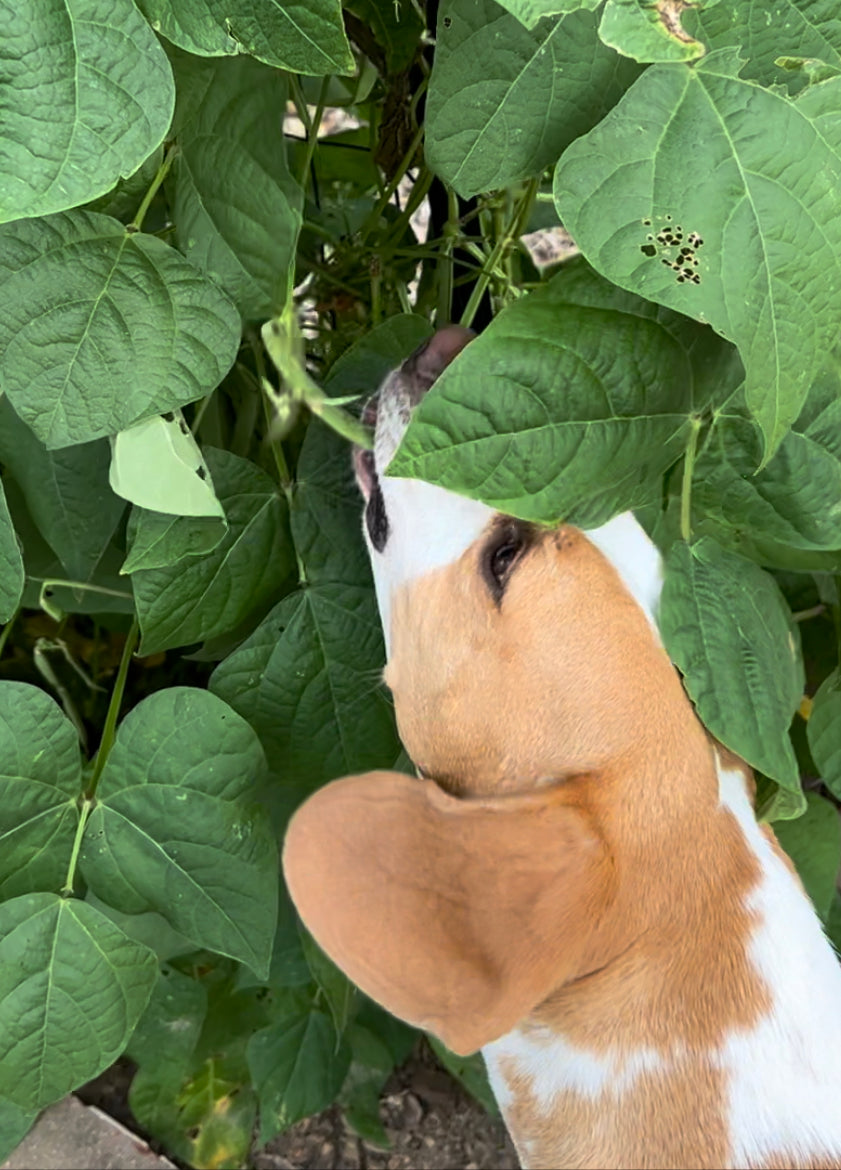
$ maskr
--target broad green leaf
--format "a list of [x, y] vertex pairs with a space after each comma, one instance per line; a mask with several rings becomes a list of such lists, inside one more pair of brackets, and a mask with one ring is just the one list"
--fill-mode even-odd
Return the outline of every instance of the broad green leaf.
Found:
[[303, 193], [287, 167], [283, 129], [287, 90], [285, 75], [246, 56], [231, 60], [206, 60], [179, 54], [174, 61], [178, 82], [185, 71], [190, 72], [193, 91], [188, 118], [181, 118], [177, 138], [180, 148], [174, 169], [174, 217], [178, 244], [187, 257], [231, 294], [245, 318], [266, 318], [278, 313], [285, 303], [294, 271], [295, 248], [300, 224]]
[[339, 0], [140, 0], [140, 7], [156, 31], [181, 48], [198, 55], [213, 57], [246, 53], [268, 64], [299, 73], [316, 75], [353, 73], [354, 61], [344, 34]]
[[831, 379], [816, 383], [793, 429], [785, 435], [772, 461], [757, 473], [761, 461], [762, 439], [757, 427], [745, 415], [723, 413], [717, 417], [710, 439], [695, 467], [692, 502], [697, 511], [738, 533], [805, 550], [841, 550], [841, 403], [837, 386]]
[[198, 1041], [207, 1008], [207, 991], [202, 983], [171, 966], [163, 965], [148, 1004], [133, 1033], [127, 1051], [130, 1058], [141, 1066], [156, 1066], [165, 1063], [168, 1069], [184, 1071]]
[[393, 316], [364, 335], [356, 342], [332, 365], [324, 382], [324, 389], [332, 397], [351, 395], [370, 396], [375, 393], [386, 376], [432, 334], [432, 328], [426, 319], [416, 314], [407, 313]]
[[109, 191], [121, 176], [130, 176], [163, 140], [171, 119], [175, 88], [167, 58], [131, 0], [18, 0], [4, 5], [3, 34], [0, 40], [0, 83], [3, 89], [3, 125], [0, 131], [0, 222], [53, 213], [81, 204]]
[[599, 35], [603, 42], [622, 54], [640, 62], [676, 62], [692, 60], [704, 54], [705, 45], [691, 36], [681, 24], [680, 7], [671, 0], [606, 0], [599, 27]]
[[317, 1011], [310, 1011], [303, 1015], [285, 1018], [257, 1032], [248, 1044], [248, 1059], [252, 1077], [260, 1102], [260, 1143], [264, 1142], [302, 1118], [319, 1111], [332, 1103], [340, 1088], [350, 1066], [351, 1052], [345, 1040], [337, 1044], [334, 1028], [327, 1016]]
[[566, 146], [599, 122], [637, 76], [639, 68], [599, 41], [596, 16], [583, 10], [542, 22], [530, 31], [492, 0], [446, 0], [439, 14], [436, 53], [427, 102], [425, 151], [428, 165], [465, 197], [538, 174], [557, 159]]
[[371, 587], [327, 582], [298, 591], [283, 600], [271, 611], [251, 636], [219, 665], [210, 680], [210, 688], [246, 718], [261, 738], [272, 770], [300, 797], [336, 777], [393, 762], [399, 747], [392, 707], [378, 678], [385, 658], [375, 600]]
[[286, 500], [270, 478], [252, 463], [224, 451], [206, 448], [204, 453], [229, 525], [225, 536], [211, 552], [165, 567], [138, 570], [131, 575], [142, 636], [141, 653], [147, 654], [200, 641], [231, 630], [252, 611], [268, 603], [280, 589], [295, 562], [288, 531]]
[[807, 725], [809, 747], [822, 779], [833, 794], [841, 800], [841, 675], [836, 668], [823, 682], [815, 695], [812, 709]]
[[139, 570], [171, 567], [188, 557], [204, 555], [214, 550], [225, 536], [228, 527], [225, 519], [203, 516], [172, 516], [134, 506], [129, 516], [126, 538], [128, 554], [120, 572], [130, 574]]
[[795, 865], [806, 890], [822, 920], [826, 921], [834, 898], [841, 860], [841, 821], [835, 805], [813, 791], [805, 794], [807, 805], [804, 813], [795, 820], [779, 821], [773, 829], [780, 843]]
[[791, 90], [801, 89], [808, 79], [808, 75], [797, 76], [778, 62], [783, 56], [815, 58], [835, 66], [841, 65], [841, 21], [836, 0], [764, 0], [760, 3], [736, 3], [729, 1], [715, 5], [689, 9], [682, 14], [685, 27], [713, 48], [738, 47], [746, 61], [742, 75], [769, 87], [782, 82]]
[[137, 213], [148, 190], [155, 179], [164, 159], [164, 147], [162, 143], [157, 149], [153, 151], [134, 174], [122, 180], [109, 192], [87, 204], [86, 209], [115, 218], [125, 223], [130, 222]]
[[22, 895], [0, 905], [0, 1095], [24, 1110], [37, 1111], [98, 1074], [121, 1054], [148, 1000], [157, 976], [157, 962], [152, 951], [131, 941], [120, 930], [84, 902], [47, 893]]
[[66, 877], [79, 814], [75, 804], [81, 788], [81, 762], [77, 733], [56, 702], [41, 689], [21, 682], [3, 681], [0, 685], [0, 897], [7, 898], [39, 889], [51, 889], [58, 894]]
[[27, 508], [39, 531], [64, 566], [66, 576], [73, 580], [88, 581], [99, 562], [125, 509], [125, 503], [111, 491], [108, 481], [108, 444], [102, 440], [55, 451], [47, 449], [15, 412], [6, 398], [0, 398], [0, 459], [13, 476], [26, 501]]
[[368, 1029], [352, 1023], [347, 1030], [346, 1037], [351, 1048], [352, 1060], [340, 1093], [339, 1101], [345, 1120], [364, 1141], [375, 1144], [386, 1150], [389, 1146], [389, 1139], [380, 1119], [379, 1106], [381, 1092], [394, 1066], [389, 1050], [377, 1036]]
[[567, 149], [555, 172], [555, 201], [561, 219], [593, 266], [616, 283], [708, 323], [738, 345], [745, 366], [747, 406], [761, 428], [767, 462], [796, 417], [834, 339], [841, 301], [841, 79], [812, 87], [796, 103], [736, 76], [740, 64], [734, 50], [722, 50], [705, 57], [696, 67], [650, 66], [601, 124]]
[[0, 1159], [4, 1165], [11, 1154], [23, 1140], [37, 1118], [37, 1111], [31, 1111], [23, 1110], [4, 1098], [0, 1098]]
[[489, 1084], [484, 1060], [481, 1051], [466, 1057], [457, 1055], [451, 1051], [433, 1035], [427, 1033], [427, 1039], [439, 1061], [483, 1107], [492, 1116], [499, 1116], [499, 1110]]
[[703, 723], [715, 737], [753, 766], [789, 790], [799, 791], [799, 773], [787, 729], [801, 698], [804, 684], [799, 638], [784, 599], [772, 577], [745, 559], [726, 551], [707, 537], [690, 546], [678, 540], [666, 555], [665, 576], [658, 620], [667, 652], [683, 675], [685, 686]]
[[273, 945], [268, 980], [262, 980], [242, 965], [237, 977], [236, 987], [240, 989], [262, 986], [267, 982], [274, 989], [300, 988], [312, 983], [312, 975], [304, 952], [297, 914], [281, 877], [279, 884], [278, 915]]
[[5, 623], [13, 616], [21, 599], [25, 578], [23, 560], [8, 507], [2, 481], [0, 478], [0, 623]]
[[499, 0], [501, 6], [507, 10], [529, 29], [544, 17], [586, 9], [591, 10], [597, 8], [602, 0]]
[[240, 338], [239, 316], [227, 297], [172, 248], [153, 236], [127, 232], [118, 221], [88, 211], [77, 210], [38, 220], [24, 220], [0, 227], [0, 283], [5, 309], [0, 324], [0, 378], [15, 410], [49, 448], [85, 442], [121, 430], [137, 421], [199, 398], [213, 390], [234, 361]]
[[707, 331], [606, 284], [582, 266], [564, 269], [539, 290], [507, 307], [451, 364], [419, 406], [388, 474], [420, 478], [475, 498], [512, 515], [549, 524], [565, 518], [589, 528], [659, 492], [660, 475], [683, 451], [691, 411], [709, 397], [709, 373], [721, 370], [721, 344]]
[[267, 971], [275, 923], [277, 895], [277, 852], [266, 813], [253, 803], [253, 790], [266, 766], [260, 746], [249, 726], [214, 695], [191, 688], [172, 686], [143, 700], [122, 722], [101, 778], [97, 803], [87, 822], [79, 864], [88, 883], [100, 899], [127, 913], [158, 912], [178, 931], [199, 945], [242, 960], [259, 972]]
[[120, 432], [111, 439], [112, 453], [109, 476], [112, 490], [123, 498], [145, 509], [179, 516], [224, 518], [224, 512], [215, 494], [209, 471], [200, 449], [180, 411], [174, 411], [162, 416], [153, 416]]

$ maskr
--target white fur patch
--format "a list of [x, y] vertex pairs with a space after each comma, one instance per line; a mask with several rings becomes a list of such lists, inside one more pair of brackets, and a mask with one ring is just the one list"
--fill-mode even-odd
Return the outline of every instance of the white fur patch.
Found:
[[663, 566], [660, 552], [630, 511], [617, 516], [598, 528], [586, 531], [586, 536], [603, 554], [614, 567], [628, 590], [647, 616], [654, 631], [658, 631], [656, 618], [663, 582]]
[[807, 896], [757, 825], [741, 773], [719, 768], [721, 803], [732, 811], [762, 869], [762, 879], [750, 896], [749, 907], [759, 919], [750, 947], [750, 957], [772, 995], [771, 1011], [753, 1030], [734, 1030], [719, 1053], [720, 1066], [727, 1071], [729, 1082], [728, 1110], [733, 1164], [739, 1166], [782, 1152], [800, 1156], [841, 1155], [841, 968]]

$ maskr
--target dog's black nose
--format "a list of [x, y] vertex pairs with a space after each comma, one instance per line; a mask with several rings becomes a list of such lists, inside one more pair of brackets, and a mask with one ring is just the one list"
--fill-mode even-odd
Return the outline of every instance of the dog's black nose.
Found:
[[475, 336], [473, 331], [462, 326], [454, 324], [438, 330], [405, 360], [401, 368], [401, 374], [407, 378], [409, 383], [409, 405], [415, 406], [449, 364]]

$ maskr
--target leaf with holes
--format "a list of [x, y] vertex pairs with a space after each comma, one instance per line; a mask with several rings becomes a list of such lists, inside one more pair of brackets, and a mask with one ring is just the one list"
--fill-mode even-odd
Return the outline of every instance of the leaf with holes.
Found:
[[649, 67], [599, 126], [569, 147], [556, 168], [554, 193], [559, 216], [591, 263], [610, 280], [705, 322], [737, 344], [745, 365], [747, 406], [762, 430], [766, 463], [794, 421], [834, 339], [841, 298], [841, 79], [810, 88], [796, 103], [738, 77], [740, 63], [734, 51], [720, 49], [693, 67], [657, 65]]
[[679, 457], [685, 444], [691, 411], [710, 396], [710, 373], [722, 374], [728, 347], [707, 330], [610, 286], [580, 263], [563, 270], [537, 291], [504, 309], [483, 333], [454, 360], [420, 404], [388, 473], [422, 479], [480, 500], [511, 515], [548, 524], [567, 519], [590, 528], [660, 492], [661, 473]]
[[725, 550], [707, 537], [691, 545], [676, 540], [666, 556], [659, 622], [666, 649], [681, 673], [702, 722], [716, 738], [766, 775], [794, 793], [800, 793], [799, 771], [787, 730], [803, 692], [804, 679], [798, 633], [781, 593], [772, 577], [747, 560]]
[[39, 688], [20, 682], [0, 681], [0, 897], [7, 898], [39, 889], [59, 892], [66, 877], [79, 816], [76, 802], [81, 788], [81, 762], [77, 732], [54, 700]]
[[125, 502], [115, 495], [108, 483], [109, 444], [102, 440], [54, 451], [47, 448], [19, 418], [6, 399], [0, 400], [0, 458], [23, 493], [27, 508], [39, 531], [60, 560], [70, 579], [84, 582], [90, 578], [108, 546], [125, 508]]
[[23, 220], [0, 227], [0, 290], [5, 308], [0, 321], [0, 377], [14, 409], [50, 449], [81, 443], [121, 430], [139, 420], [192, 401], [212, 391], [233, 362], [240, 341], [240, 323], [235, 308], [220, 289], [194, 269], [180, 254], [153, 236], [127, 232], [118, 221], [94, 213], [76, 210], [38, 220]]
[[324, 1013], [312, 1010], [302, 1015], [287, 1017], [253, 1034], [248, 1046], [249, 1069], [260, 1100], [260, 1142], [264, 1143], [302, 1118], [319, 1111], [331, 1103], [340, 1089], [350, 1065], [351, 1053], [346, 1041], [337, 1042], [333, 1025]]
[[212, 61], [178, 54], [173, 61], [179, 86], [188, 79], [193, 95], [188, 116], [180, 120], [177, 138], [180, 149], [174, 168], [174, 216], [177, 242], [189, 259], [231, 293], [245, 318], [264, 318], [278, 313], [285, 303], [294, 269], [295, 248], [300, 224], [303, 193], [287, 167], [282, 123], [288, 94], [285, 75], [248, 57]]
[[264, 974], [268, 968], [277, 907], [277, 852], [266, 812], [253, 803], [253, 792], [265, 769], [265, 760], [254, 733], [239, 716], [208, 691], [173, 686], [150, 696], [133, 709], [122, 723], [101, 777], [96, 804], [87, 822], [80, 861], [85, 879], [98, 897], [121, 912], [136, 914], [153, 909], [195, 944], [237, 958]]
[[836, 668], [823, 682], [815, 695], [812, 710], [807, 725], [808, 742], [814, 760], [826, 785], [835, 796], [841, 799], [841, 675]]
[[741, 74], [768, 87], [781, 84], [794, 93], [808, 83], [808, 72], [794, 72], [781, 63], [783, 56], [804, 58], [841, 67], [841, 21], [835, 0], [763, 0], [762, 4], [723, 3], [688, 7], [682, 15], [684, 26], [694, 35], [704, 40], [711, 49], [738, 47], [746, 61]]
[[276, 67], [303, 74], [352, 73], [354, 63], [344, 32], [339, 0], [140, 0], [140, 6], [155, 30], [180, 47], [200, 56], [214, 57], [244, 53]]
[[620, 57], [598, 39], [596, 16], [583, 10], [540, 24], [530, 31], [492, 0], [450, 0], [441, 7], [434, 67], [430, 80], [426, 120], [426, 155], [429, 166], [465, 197], [537, 174], [554, 162], [569, 143], [596, 124], [620, 97], [640, 71], [637, 65]]
[[27, 1112], [39, 1110], [100, 1073], [121, 1054], [149, 998], [159, 969], [153, 951], [136, 943], [86, 903], [46, 892], [19, 896], [0, 905], [0, 1095]]
[[109, 191], [122, 176], [130, 176], [164, 139], [172, 115], [174, 88], [170, 67], [157, 40], [132, 3], [116, 4], [107, 0], [22, 0], [4, 7], [3, 35], [0, 39], [0, 74], [4, 78], [3, 129], [0, 139], [0, 222], [52, 213], [86, 202]]
[[147, 654], [213, 637], [231, 630], [252, 611], [266, 605], [287, 578], [295, 561], [288, 530], [287, 503], [271, 479], [253, 463], [221, 450], [206, 448], [204, 452], [218, 497], [224, 509], [229, 527], [221, 541], [208, 553], [159, 568], [137, 569], [131, 576], [142, 636], [141, 653]]

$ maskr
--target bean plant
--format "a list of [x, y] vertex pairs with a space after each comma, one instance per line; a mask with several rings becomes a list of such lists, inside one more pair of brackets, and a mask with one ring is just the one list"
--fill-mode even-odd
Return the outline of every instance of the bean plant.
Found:
[[[841, 796], [841, 350], [841, 21], [829, 0], [345, 0], [0, 0], [0, 770], [0, 1161], [43, 1109], [126, 1054], [136, 1068], [128, 1100], [140, 1128], [194, 1167], [241, 1166], [252, 1147], [337, 1100], [364, 1139], [387, 1142], [376, 1108], [381, 1087], [419, 1038], [354, 989], [301, 927], [278, 873], [278, 844], [295, 805], [330, 779], [376, 767], [410, 769], [380, 677], [384, 654], [347, 442], [369, 442], [360, 407], [384, 376], [439, 325], [457, 319], [479, 334], [420, 405], [390, 472], [423, 478], [539, 524], [598, 525], [631, 508], [665, 556], [660, 634], [708, 731], [756, 769], [758, 815], [773, 821], [831, 935], [841, 940], [839, 800]], [[562, 228], [573, 256], [538, 266], [523, 237]], [[437, 1056], [492, 1109], [479, 1058], [462, 1062], [436, 1044]]]

